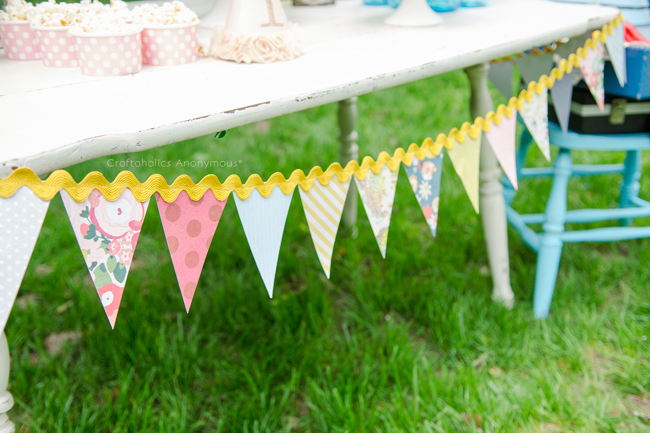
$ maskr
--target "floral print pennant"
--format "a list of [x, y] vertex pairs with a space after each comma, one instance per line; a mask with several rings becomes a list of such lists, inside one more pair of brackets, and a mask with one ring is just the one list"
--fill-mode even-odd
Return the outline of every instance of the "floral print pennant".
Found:
[[410, 168], [404, 165], [405, 170], [414, 193], [432, 233], [434, 237], [436, 236], [439, 206], [439, 202], [441, 178], [443, 154], [444, 148], [438, 156], [427, 156], [422, 160], [418, 159], [414, 154]]
[[580, 60], [580, 69], [584, 79], [601, 111], [604, 111], [604, 46], [599, 40], [597, 42], [596, 48], [589, 48], [587, 51], [586, 57]]
[[540, 94], [532, 90], [531, 102], [524, 100], [522, 106], [520, 113], [524, 122], [545, 158], [550, 162], [550, 147], [548, 133], [548, 90], [545, 86], [543, 90]]
[[354, 177], [366, 212], [383, 258], [386, 257], [387, 242], [391, 216], [399, 170], [391, 171], [387, 165], [384, 165], [379, 173], [375, 174], [370, 170], [368, 170], [365, 178], [361, 181]]
[[99, 191], [93, 190], [85, 201], [80, 203], [73, 200], [65, 190], [61, 190], [60, 194], [89, 272], [97, 291], [110, 324], [114, 328], [126, 281], [149, 202], [149, 199], [142, 203], [137, 201], [129, 189], [125, 189], [117, 200], [112, 202], [104, 198]]

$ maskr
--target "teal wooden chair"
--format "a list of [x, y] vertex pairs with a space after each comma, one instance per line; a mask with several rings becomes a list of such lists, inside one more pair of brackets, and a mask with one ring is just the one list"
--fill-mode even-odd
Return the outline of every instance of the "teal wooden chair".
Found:
[[[641, 170], [641, 150], [650, 150], [650, 134], [585, 135], [569, 131], [565, 136], [557, 124], [549, 123], [549, 142], [560, 149], [552, 168], [525, 168], [524, 163], [527, 152], [533, 141], [530, 134], [526, 129], [522, 135], [517, 153], [517, 174], [519, 180], [537, 177], [553, 177], [553, 184], [543, 214], [519, 214], [510, 206], [516, 192], [505, 177], [503, 181], [508, 221], [521, 235], [525, 243], [538, 253], [534, 297], [534, 313], [536, 318], [546, 318], [549, 312], [557, 277], [563, 245], [569, 242], [595, 242], [618, 241], [650, 237], [650, 227], [630, 227], [633, 218], [650, 217], [650, 202], [639, 198]], [[569, 179], [575, 176], [590, 176], [617, 173], [622, 175], [618, 209], [584, 209], [567, 211], [567, 191]], [[573, 165], [571, 153], [574, 150], [608, 151], [628, 151], [623, 164], [596, 165]], [[565, 231], [565, 223], [591, 223], [608, 220], [618, 220], [622, 226], [576, 231]], [[527, 225], [542, 224], [542, 232], [536, 232]]]

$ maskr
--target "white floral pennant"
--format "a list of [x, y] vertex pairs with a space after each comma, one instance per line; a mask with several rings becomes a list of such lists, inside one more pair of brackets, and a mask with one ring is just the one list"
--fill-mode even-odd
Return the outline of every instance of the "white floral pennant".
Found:
[[421, 160], [414, 154], [411, 167], [404, 166], [405, 170], [414, 193], [432, 233], [435, 238], [436, 235], [438, 219], [440, 190], [442, 169], [443, 151], [437, 156], [428, 156]]
[[550, 149], [548, 133], [548, 90], [545, 86], [543, 90], [539, 95], [533, 90], [532, 97], [530, 102], [524, 100], [520, 113], [533, 138], [547, 160], [550, 161]]
[[11, 197], [0, 199], [0, 238], [2, 242], [2, 252], [0, 252], [0, 333], [4, 328], [12, 308], [41, 229], [50, 202], [41, 199], [34, 194], [30, 188], [23, 186], [16, 191]]
[[386, 257], [387, 242], [391, 216], [399, 170], [391, 171], [387, 165], [384, 165], [379, 173], [375, 174], [368, 169], [365, 179], [360, 181], [355, 176], [355, 180], [366, 212], [383, 258]]
[[112, 328], [114, 328], [126, 281], [149, 202], [149, 198], [143, 203], [137, 201], [129, 189], [125, 189], [117, 200], [112, 202], [104, 198], [99, 191], [93, 190], [85, 201], [80, 203], [73, 200], [65, 190], [61, 190], [60, 194], [95, 287]]
[[586, 57], [580, 60], [580, 67], [583, 77], [591, 92], [597, 104], [601, 111], [604, 111], [604, 46], [599, 40], [597, 42], [596, 48], [589, 48], [587, 51]]

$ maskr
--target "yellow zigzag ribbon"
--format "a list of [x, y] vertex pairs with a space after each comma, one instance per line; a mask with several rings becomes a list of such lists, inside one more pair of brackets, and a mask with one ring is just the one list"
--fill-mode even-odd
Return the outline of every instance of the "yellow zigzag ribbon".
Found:
[[580, 59], [585, 58], [588, 49], [594, 49], [599, 42], [604, 43], [614, 27], [622, 26], [623, 18], [621, 14], [603, 27], [601, 31], [594, 31], [591, 38], [573, 54], [561, 60], [557, 68], [553, 69], [548, 76], [542, 75], [538, 81], [529, 83], [528, 89], [521, 91], [518, 97], [512, 97], [506, 105], [500, 104], [495, 111], [491, 111], [483, 118], [478, 116], [472, 124], [465, 122], [460, 129], [454, 127], [447, 135], [440, 133], [434, 142], [431, 138], [426, 138], [421, 145], [411, 144], [406, 152], [399, 146], [391, 156], [386, 152], [381, 152], [376, 161], [366, 155], [359, 166], [358, 161], [350, 161], [344, 169], [339, 163], [332, 163], [324, 173], [320, 166], [313, 167], [307, 176], [300, 170], [295, 170], [287, 180], [281, 173], [273, 173], [265, 183], [258, 174], [251, 175], [244, 185], [238, 175], [230, 175], [223, 185], [214, 174], [206, 176], [196, 185], [188, 175], [181, 175], [169, 186], [161, 174], [151, 175], [144, 183], [140, 183], [133, 173], [126, 171], [120, 172], [110, 184], [100, 172], [91, 172], [78, 184], [66, 170], [56, 170], [44, 182], [30, 168], [19, 168], [4, 179], [0, 179], [0, 197], [11, 197], [20, 186], [28, 186], [41, 199], [50, 200], [63, 188], [77, 202], [85, 200], [93, 189], [97, 189], [109, 201], [117, 200], [125, 188], [129, 188], [137, 200], [144, 202], [157, 191], [166, 202], [173, 202], [181, 191], [185, 191], [192, 200], [199, 200], [209, 188], [218, 200], [224, 200], [234, 191], [242, 201], [247, 199], [254, 188], [264, 197], [268, 197], [276, 186], [285, 194], [289, 194], [299, 185], [307, 192], [315, 180], [326, 186], [334, 175], [342, 182], [347, 182], [353, 174], [360, 180], [364, 179], [369, 169], [377, 175], [385, 163], [393, 171], [399, 168], [400, 162], [410, 167], [414, 154], [421, 160], [430, 153], [437, 156], [444, 147], [451, 149], [455, 142], [462, 144], [467, 134], [474, 139], [478, 136], [480, 130], [489, 131], [492, 123], [499, 125], [504, 114], [511, 119], [515, 109], [521, 110], [524, 102], [531, 101], [534, 92], [539, 94], [546, 88], [552, 88], [556, 80], [560, 80], [575, 67], [579, 67]]

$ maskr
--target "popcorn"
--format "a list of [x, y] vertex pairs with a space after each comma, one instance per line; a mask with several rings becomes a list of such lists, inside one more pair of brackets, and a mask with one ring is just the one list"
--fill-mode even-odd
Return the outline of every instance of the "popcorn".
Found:
[[110, 13], [110, 6], [103, 4], [97, 0], [83, 0], [79, 3], [58, 3], [54, 0], [50, 0], [39, 4], [35, 7], [36, 11], [34, 18], [30, 21], [32, 25], [38, 27], [67, 27], [82, 24], [84, 21], [96, 16]]
[[34, 16], [36, 12], [34, 5], [23, 0], [9, 0], [5, 11], [0, 11], [0, 21], [30, 21]]
[[144, 26], [159, 25], [191, 24], [198, 21], [198, 16], [180, 1], [174, 1], [170, 3], [168, 1], [161, 6], [154, 4], [146, 4], [133, 8], [132, 15], [133, 22]]

